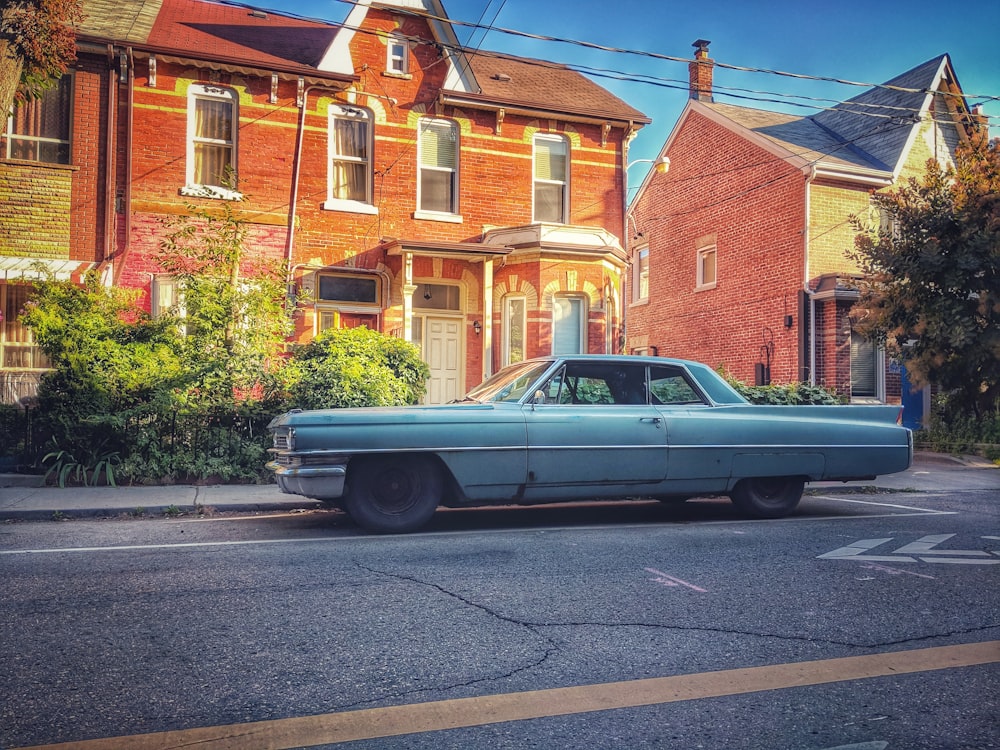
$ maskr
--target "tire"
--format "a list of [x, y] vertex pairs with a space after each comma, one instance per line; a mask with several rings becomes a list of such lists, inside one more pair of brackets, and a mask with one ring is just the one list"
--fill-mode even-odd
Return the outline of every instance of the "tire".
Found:
[[738, 482], [730, 493], [731, 502], [743, 513], [754, 518], [778, 518], [786, 516], [796, 508], [801, 498], [805, 483], [803, 479], [792, 477], [758, 477], [742, 479]]
[[344, 509], [359, 526], [371, 531], [383, 533], [405, 533], [415, 530], [428, 522], [436, 510], [441, 494], [442, 484], [440, 472], [426, 457], [405, 455], [401, 456], [384, 456], [353, 460], [349, 470], [347, 493], [344, 498]]

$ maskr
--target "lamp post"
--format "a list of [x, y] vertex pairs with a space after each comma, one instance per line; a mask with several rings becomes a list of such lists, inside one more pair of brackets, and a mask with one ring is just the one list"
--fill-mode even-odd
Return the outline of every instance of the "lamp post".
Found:
[[628, 272], [621, 292], [622, 341], [624, 342], [626, 333], [627, 306], [626, 302], [627, 296], [624, 284], [633, 285], [633, 270], [629, 235], [629, 207], [628, 184], [628, 170], [637, 164], [644, 163], [653, 164], [654, 171], [660, 174], [665, 174], [670, 168], [670, 158], [662, 153], [657, 159], [638, 159], [628, 162], [624, 170], [623, 189], [623, 227], [622, 242], [628, 266]]

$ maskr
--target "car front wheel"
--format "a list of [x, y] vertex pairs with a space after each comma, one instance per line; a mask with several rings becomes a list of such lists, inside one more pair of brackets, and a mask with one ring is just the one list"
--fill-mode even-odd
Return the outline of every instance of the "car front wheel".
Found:
[[403, 533], [415, 530], [430, 520], [436, 510], [441, 494], [442, 485], [440, 471], [424, 456], [400, 456], [353, 459], [349, 470], [348, 487], [343, 505], [346, 511], [357, 524], [371, 531], [386, 533]]
[[754, 477], [740, 480], [732, 490], [730, 497], [734, 505], [743, 513], [756, 518], [779, 518], [787, 515], [795, 509], [801, 498], [804, 488], [804, 480], [800, 478], [786, 477]]

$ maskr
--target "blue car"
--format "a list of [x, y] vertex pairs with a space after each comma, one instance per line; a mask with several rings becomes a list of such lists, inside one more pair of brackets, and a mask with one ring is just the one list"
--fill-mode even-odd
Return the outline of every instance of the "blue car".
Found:
[[281, 490], [330, 503], [345, 510], [358, 525], [379, 533], [411, 532], [428, 522], [438, 506], [457, 507], [645, 497], [671, 501], [706, 495], [727, 495], [741, 512], [755, 518], [785, 517], [798, 506], [806, 481], [858, 480], [906, 470], [913, 459], [912, 433], [900, 425], [898, 405], [776, 406], [750, 404], [710, 367], [696, 362], [658, 357], [578, 355], [538, 358], [506, 367], [458, 401], [445, 405], [288, 411], [271, 422], [273, 460], [268, 463]]

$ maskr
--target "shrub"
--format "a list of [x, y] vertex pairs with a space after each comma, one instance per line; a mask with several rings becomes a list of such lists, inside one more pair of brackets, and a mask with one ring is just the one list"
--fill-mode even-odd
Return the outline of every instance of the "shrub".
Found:
[[823, 387], [805, 383], [778, 384], [765, 386], [751, 386], [737, 379], [724, 370], [720, 370], [720, 374], [745, 398], [752, 403], [757, 404], [782, 405], [836, 405], [844, 402], [834, 392]]
[[416, 404], [425, 392], [429, 369], [420, 357], [419, 350], [413, 344], [361, 327], [350, 329], [335, 329], [327, 331], [295, 351], [289, 367], [289, 398], [291, 405], [305, 409]]

